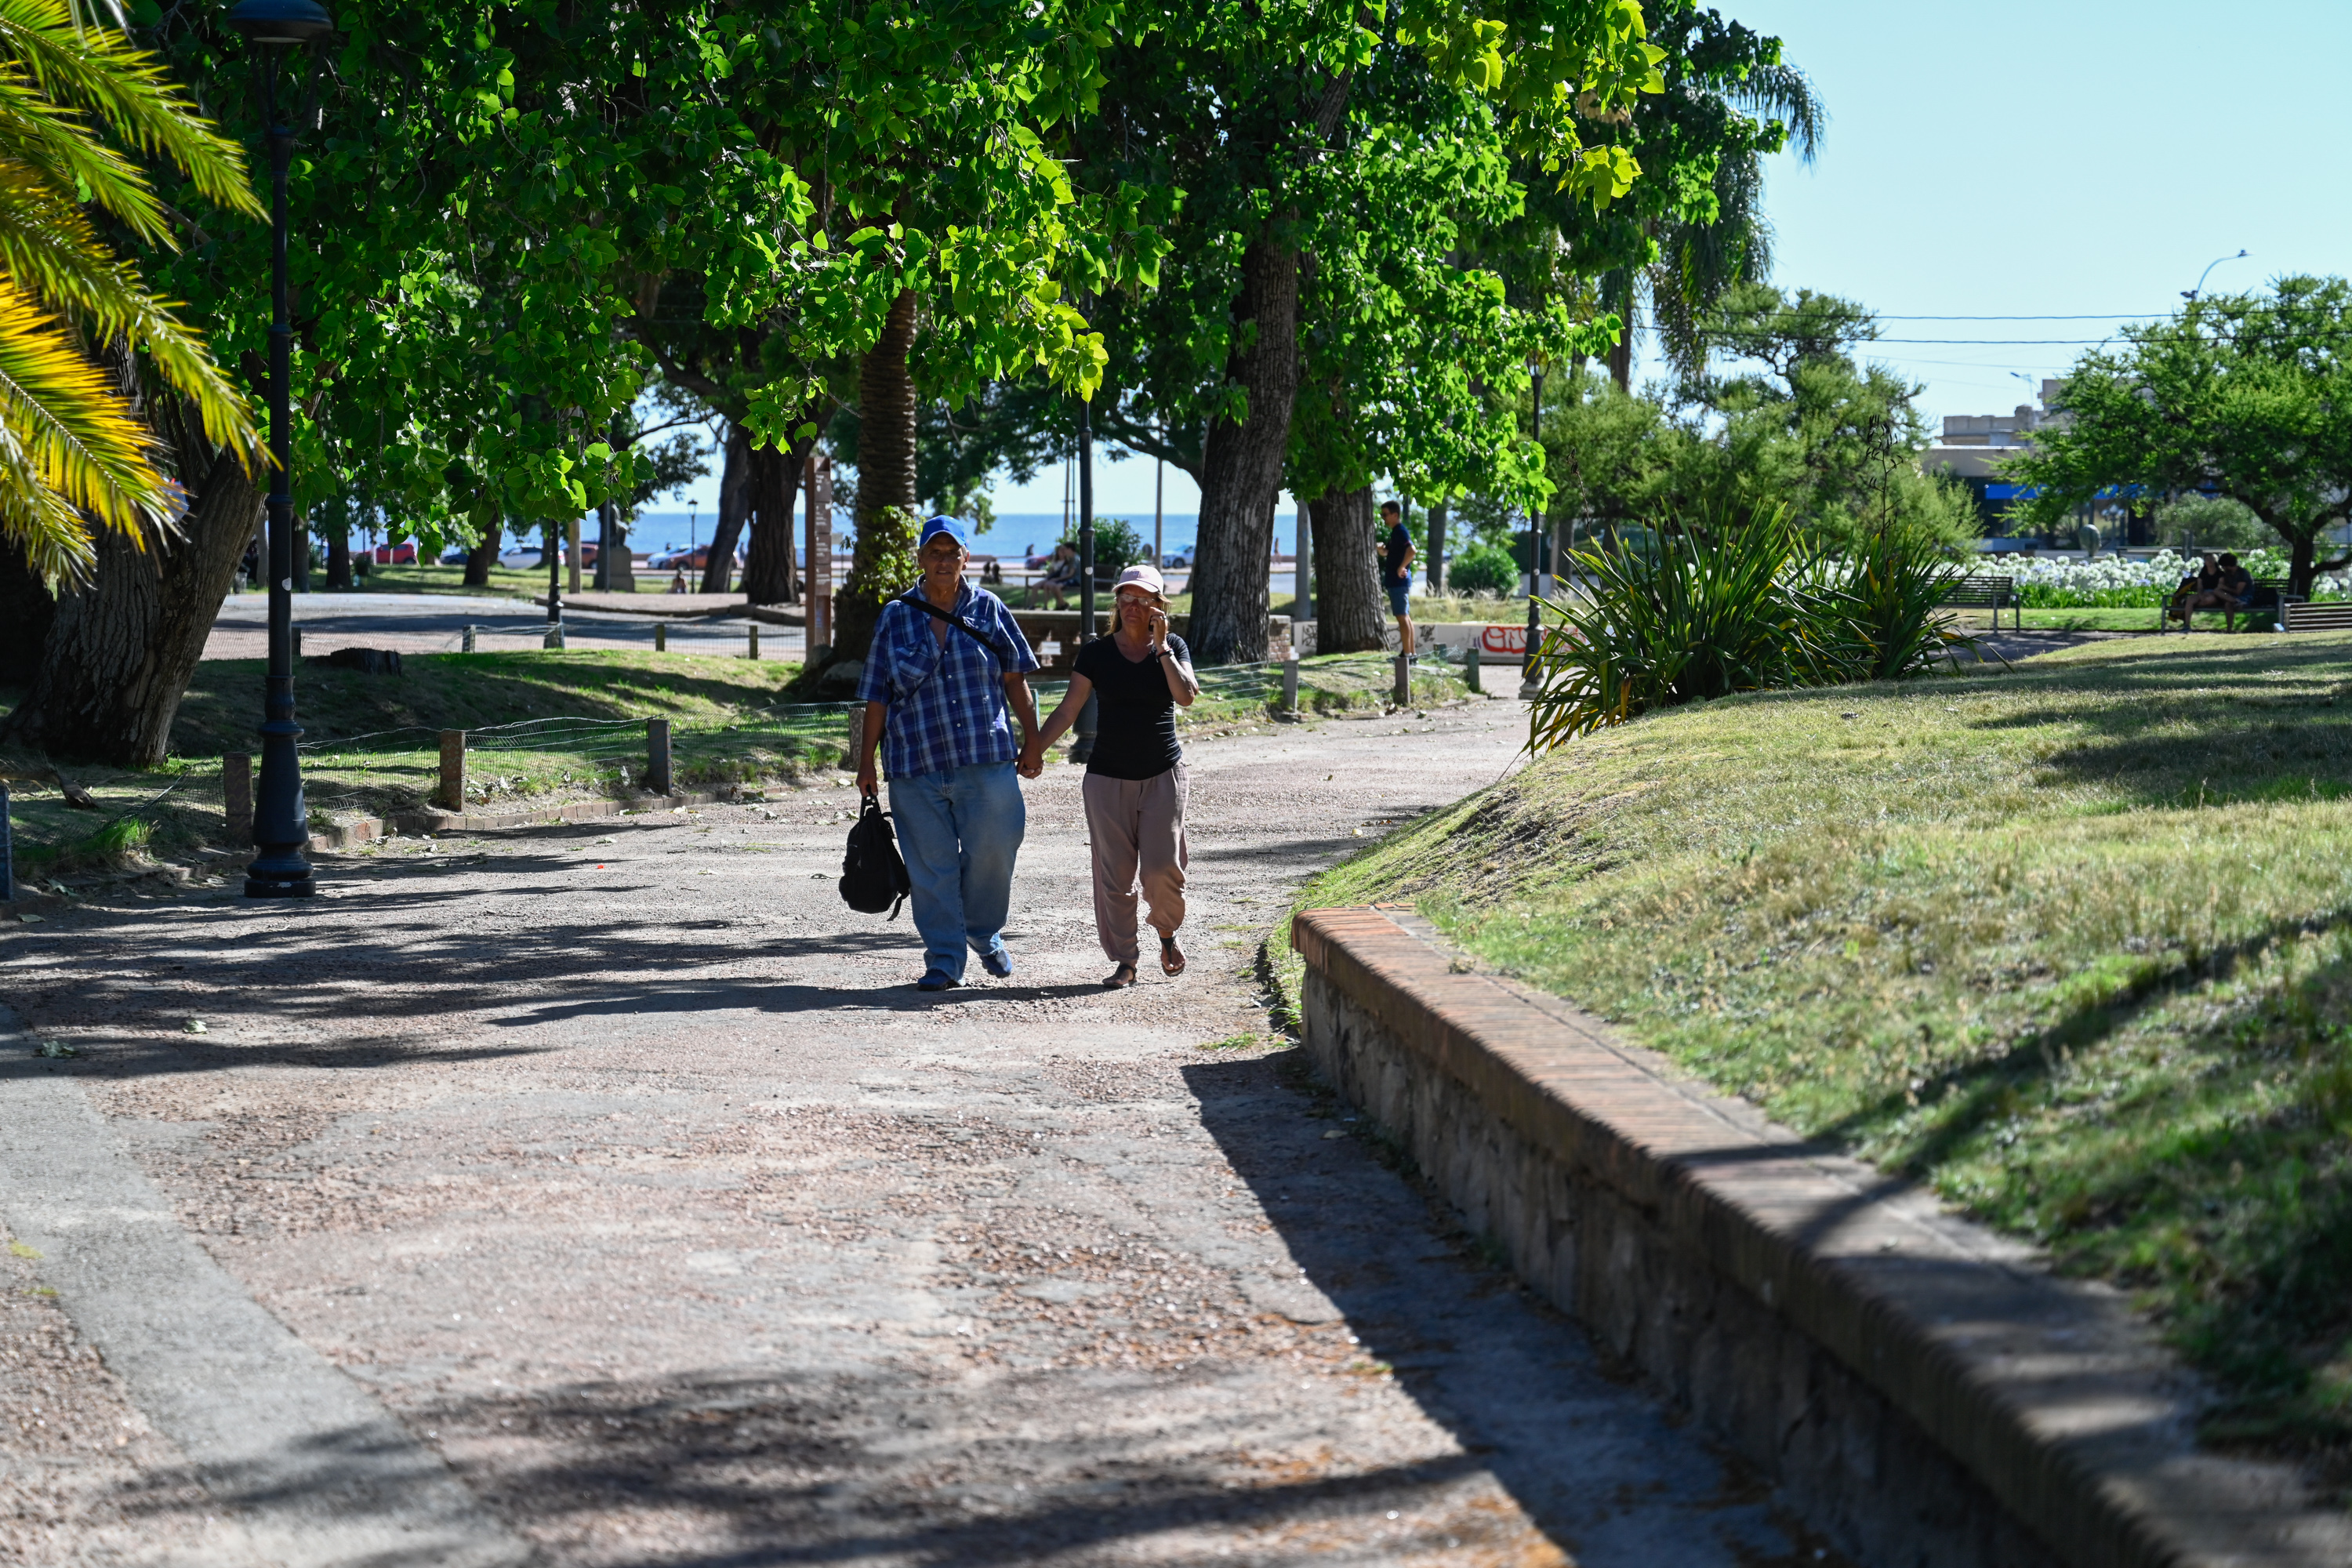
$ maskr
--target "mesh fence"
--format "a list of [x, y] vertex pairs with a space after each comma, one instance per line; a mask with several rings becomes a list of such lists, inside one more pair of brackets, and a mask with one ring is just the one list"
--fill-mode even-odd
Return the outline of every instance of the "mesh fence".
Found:
[[[645, 754], [648, 738], [646, 720], [556, 716], [466, 730], [468, 752], [554, 753], [592, 761]], [[845, 716], [860, 706], [854, 703], [796, 704], [729, 721], [671, 721], [672, 750], [705, 751], [730, 743], [778, 744], [836, 740], [845, 733]], [[352, 736], [305, 741], [299, 750], [316, 758], [384, 756], [437, 751], [441, 731], [426, 726], [410, 726]]]

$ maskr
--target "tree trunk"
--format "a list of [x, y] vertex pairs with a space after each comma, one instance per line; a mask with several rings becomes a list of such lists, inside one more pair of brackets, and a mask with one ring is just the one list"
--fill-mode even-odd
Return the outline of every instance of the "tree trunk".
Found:
[[495, 513], [484, 524], [483, 537], [467, 554], [463, 582], [466, 586], [485, 586], [489, 584], [491, 573], [498, 562], [504, 531], [502, 517]]
[[[215, 457], [176, 539], [151, 540], [146, 550], [112, 530], [98, 533], [95, 573], [87, 585], [62, 594], [33, 687], [0, 732], [0, 739], [51, 753], [131, 768], [152, 768], [163, 761], [175, 713], [257, 521], [262, 492], [233, 455]], [[252, 694], [257, 720], [261, 695], [257, 679]]]
[[751, 452], [753, 512], [750, 550], [743, 579], [748, 602], [758, 605], [796, 603], [798, 576], [793, 524], [803, 462], [814, 441], [784, 448], [766, 447]]
[[608, 591], [628, 594], [635, 591], [634, 562], [629, 544], [630, 516], [615, 505], [604, 531], [604, 542], [600, 548], [600, 571]]
[[0, 687], [21, 689], [32, 684], [39, 669], [47, 637], [56, 614], [56, 604], [44, 583], [14, 548], [0, 545]]
[[1634, 286], [1629, 276], [1621, 299], [1613, 303], [1622, 322], [1618, 340], [1608, 351], [1607, 361], [1611, 376], [1621, 392], [1631, 393], [1631, 374], [1634, 331], [1633, 325]]
[[752, 456], [749, 436], [740, 426], [730, 422], [724, 449], [724, 459], [719, 492], [719, 511], [699, 590], [706, 594], [723, 594], [729, 591], [734, 555], [752, 505]]
[[914, 294], [903, 291], [894, 301], [881, 338], [861, 363], [855, 551], [847, 577], [835, 599], [835, 659], [865, 658], [883, 602], [907, 588], [915, 579], [916, 402], [908, 364], [916, 316]]
[[2291, 595], [2309, 599], [2315, 576], [2315, 543], [2311, 534], [2304, 533], [2292, 539], [2288, 591]]
[[1447, 543], [1446, 533], [1449, 510], [1446, 502], [1439, 501], [1429, 508], [1426, 528], [1428, 547], [1427, 581], [1431, 594], [1444, 594], [1444, 560]]
[[[1298, 259], [1296, 248], [1278, 240], [1268, 224], [1243, 254], [1243, 290], [1234, 307], [1235, 345], [1228, 361], [1227, 378], [1246, 394], [1246, 411], [1238, 422], [1220, 418], [1211, 425], [1205, 440], [1189, 639], [1196, 659], [1204, 664], [1260, 661], [1267, 657], [1270, 564], [1274, 521], [1298, 377], [1297, 334]], [[1318, 604], [1318, 648], [1331, 646], [1321, 641], [1324, 606]]]
[[353, 584], [348, 524], [339, 525], [328, 525], [321, 531], [328, 535], [328, 549], [325, 587], [329, 591], [348, 591]]
[[1312, 551], [1318, 615], [1316, 648], [1318, 654], [1382, 649], [1388, 622], [1375, 553], [1373, 491], [1367, 488], [1349, 492], [1333, 491], [1310, 502], [1313, 534]]

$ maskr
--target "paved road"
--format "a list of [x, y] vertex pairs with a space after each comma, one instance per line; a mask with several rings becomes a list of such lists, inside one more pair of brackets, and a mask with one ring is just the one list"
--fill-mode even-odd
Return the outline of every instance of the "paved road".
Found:
[[[390, 648], [405, 654], [457, 651], [467, 625], [475, 626], [478, 652], [541, 648], [546, 624], [545, 608], [516, 600], [451, 595], [313, 593], [296, 596], [295, 623], [303, 632], [305, 654], [320, 654], [348, 646]], [[205, 647], [205, 658], [257, 658], [266, 656], [267, 604], [263, 595], [232, 595], [225, 603]], [[655, 637], [653, 618], [566, 607], [565, 617], [567, 648], [651, 648]], [[682, 652], [740, 655], [746, 651], [748, 620], [671, 622], [667, 629], [667, 647]], [[761, 626], [761, 657], [798, 660], [803, 646], [800, 628]]]
[[[654, 825], [394, 845], [329, 862], [313, 904], [257, 906], [224, 895], [61, 913], [0, 941], [0, 990], [37, 1035], [82, 1050], [0, 1086], [121, 1170], [91, 1236], [166, 1211], [203, 1245], [151, 1267], [259, 1303], [268, 1320], [213, 1300], [205, 1340], [289, 1331], [283, 1376], [347, 1375], [396, 1420], [395, 1439], [320, 1432], [310, 1447], [358, 1468], [445, 1459], [499, 1535], [546, 1564], [1153, 1564], [1183, 1563], [1704, 1565], [1816, 1562], [1742, 1479], [1500, 1273], [1267, 1038], [1250, 951], [1295, 880], [1397, 819], [1491, 780], [1514, 751], [1516, 706], [1512, 704], [1196, 744], [1191, 973], [1106, 994], [1085, 906], [1083, 826], [1068, 769], [1032, 786], [1010, 983], [923, 997], [908, 925], [845, 915], [832, 889], [850, 792], [830, 787]], [[139, 1384], [237, 1345], [188, 1344], [98, 1367], [68, 1313], [91, 1299], [63, 1256], [0, 1258], [0, 1559], [65, 1563], [262, 1563], [284, 1498], [207, 1457], [237, 1435], [199, 1428]], [[69, 1192], [35, 1220], [73, 1249]], [[103, 1131], [70, 1131], [82, 1097]]]

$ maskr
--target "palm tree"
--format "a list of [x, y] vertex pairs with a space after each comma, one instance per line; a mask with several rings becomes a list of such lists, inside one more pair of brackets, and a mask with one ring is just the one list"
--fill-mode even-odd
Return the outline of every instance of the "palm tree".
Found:
[[240, 149], [214, 132], [152, 59], [120, 32], [78, 16], [66, 0], [0, 0], [0, 537], [20, 549], [34, 570], [51, 581], [84, 576], [93, 557], [91, 525], [121, 531], [139, 542], [174, 515], [173, 498], [140, 405], [134, 356], [143, 356], [145, 374], [189, 401], [215, 444], [258, 452], [249, 402], [224, 376], [202, 341], [105, 241], [93, 212], [142, 244], [176, 247], [167, 212], [134, 155], [175, 165], [214, 204], [258, 217], [265, 216], [247, 182]]
[[[1742, 282], [1762, 281], [1770, 270], [1772, 230], [1763, 213], [1764, 158], [1753, 147], [1743, 147], [1722, 155], [1713, 179], [1717, 216], [1704, 223], [1667, 215], [1650, 226], [1657, 254], [1646, 266], [1612, 270], [1601, 279], [1601, 296], [1625, 321], [1625, 329], [1609, 357], [1612, 374], [1621, 390], [1630, 390], [1632, 346], [1639, 306], [1645, 301], [1667, 361], [1686, 379], [1696, 379], [1705, 369], [1706, 353], [1701, 325], [1728, 289]], [[1793, 67], [1775, 63], [1752, 66], [1743, 78], [1715, 85], [1690, 83], [1668, 88], [1685, 96], [1678, 111], [1699, 118], [1775, 120], [1787, 130], [1787, 145], [1807, 164], [1816, 156], [1828, 115], [1807, 76]]]

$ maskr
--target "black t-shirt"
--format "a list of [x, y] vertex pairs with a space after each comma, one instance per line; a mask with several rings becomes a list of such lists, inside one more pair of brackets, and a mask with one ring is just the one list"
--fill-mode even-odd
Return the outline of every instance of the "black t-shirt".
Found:
[[1385, 542], [1386, 552], [1385, 568], [1388, 580], [1393, 582], [1408, 580], [1411, 574], [1406, 553], [1412, 548], [1411, 536], [1401, 521], [1391, 531]]
[[[1182, 761], [1175, 722], [1175, 701], [1160, 660], [1148, 655], [1140, 661], [1130, 660], [1120, 651], [1115, 637], [1108, 635], [1083, 645], [1075, 660], [1075, 669], [1093, 683], [1098, 698], [1097, 738], [1087, 772], [1124, 780], [1154, 778]], [[1171, 635], [1167, 639], [1170, 658], [1190, 662], [1182, 639]]]

